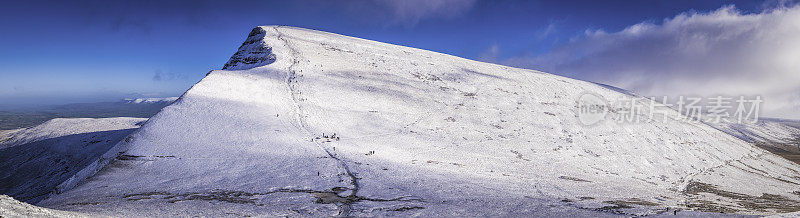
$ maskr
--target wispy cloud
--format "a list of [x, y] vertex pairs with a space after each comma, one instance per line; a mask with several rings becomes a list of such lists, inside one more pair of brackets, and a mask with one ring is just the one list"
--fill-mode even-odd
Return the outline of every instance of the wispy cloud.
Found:
[[479, 55], [478, 60], [481, 61], [485, 62], [496, 63], [498, 60], [499, 55], [500, 51], [499, 47], [496, 43], [487, 49], [482, 53]]
[[413, 26], [420, 22], [421, 20], [433, 18], [452, 18], [460, 15], [466, 12], [474, 6], [476, 0], [404, 0], [400, 1], [394, 0], [376, 0], [377, 3], [391, 14], [392, 20], [395, 24], [400, 24], [408, 26]]
[[618, 32], [609, 33], [602, 30], [591, 30], [544, 55], [513, 58], [503, 61], [506, 64], [542, 70], [587, 80], [611, 84], [647, 95], [695, 95], [708, 96], [720, 94], [729, 95], [760, 95], [764, 97], [764, 115], [794, 118], [800, 118], [800, 36], [800, 6], [789, 6], [783, 3], [759, 13], [746, 14], [729, 5], [707, 13], [684, 13], [665, 20], [660, 24], [645, 22], [630, 26]]
[[163, 72], [162, 70], [158, 69], [154, 71], [154, 74], [152, 78], [152, 81], [157, 82], [163, 81], [180, 80], [184, 80], [188, 77], [184, 74], [172, 72]]
[[537, 39], [542, 40], [550, 36], [554, 33], [557, 32], [556, 21], [550, 21], [546, 27], [538, 31], [537, 35]]

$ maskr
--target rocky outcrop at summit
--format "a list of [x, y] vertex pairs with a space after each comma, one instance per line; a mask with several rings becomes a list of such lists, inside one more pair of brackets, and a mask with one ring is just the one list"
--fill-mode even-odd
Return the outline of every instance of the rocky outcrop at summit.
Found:
[[256, 27], [251, 31], [246, 40], [239, 48], [238, 50], [223, 67], [223, 70], [243, 70], [266, 65], [274, 62], [276, 58], [272, 52], [272, 48], [263, 40], [266, 35], [266, 31], [261, 27]]

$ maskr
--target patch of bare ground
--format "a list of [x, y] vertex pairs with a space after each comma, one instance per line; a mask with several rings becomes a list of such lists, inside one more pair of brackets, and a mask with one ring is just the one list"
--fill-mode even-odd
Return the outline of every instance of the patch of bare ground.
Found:
[[[390, 199], [373, 198], [357, 196], [340, 196], [339, 193], [348, 189], [343, 187], [335, 187], [330, 190], [323, 191], [300, 189], [279, 189], [274, 191], [259, 193], [223, 190], [214, 190], [206, 192], [195, 192], [179, 194], [175, 194], [168, 192], [158, 191], [128, 194], [121, 197], [129, 201], [157, 199], [167, 200], [170, 203], [175, 203], [183, 201], [216, 201], [237, 204], [249, 204], [259, 206], [264, 206], [264, 204], [259, 203], [263, 196], [278, 193], [303, 193], [310, 194], [316, 198], [314, 203], [323, 204], [350, 205], [354, 203], [363, 201], [380, 202], [401, 202], [420, 203], [424, 200], [407, 196]], [[408, 208], [394, 208], [398, 211], [420, 209], [424, 208], [414, 205], [404, 205]]]
[[632, 198], [625, 200], [614, 200], [604, 201], [602, 202], [609, 205], [594, 209], [598, 211], [608, 212], [616, 214], [625, 214], [624, 209], [629, 209], [644, 206], [648, 207], [652, 207], [661, 206], [661, 204], [655, 203], [640, 199], [636, 198]]
[[689, 195], [698, 195], [701, 193], [708, 193], [733, 200], [735, 205], [726, 205], [705, 200], [692, 200], [686, 204], [686, 207], [695, 210], [707, 212], [724, 213], [737, 213], [743, 210], [759, 212], [776, 213], [784, 213], [800, 211], [800, 201], [794, 200], [785, 196], [769, 194], [763, 194], [760, 196], [754, 196], [743, 194], [722, 190], [713, 185], [705, 183], [691, 181], [684, 190], [683, 193]]
[[591, 182], [591, 181], [579, 178], [567, 176], [560, 176], [559, 179], [570, 180], [570, 181], [585, 182]]
[[795, 163], [800, 164], [800, 136], [796, 136], [795, 139], [790, 142], [786, 143], [776, 142], [766, 142], [752, 143], [760, 148], [764, 149], [770, 152], [786, 159]]
[[795, 163], [800, 164], [800, 154], [780, 154], [778, 155], [786, 159]]
[[135, 201], [147, 199], [152, 199], [155, 197], [160, 195], [167, 196], [171, 195], [170, 193], [166, 192], [147, 192], [143, 193], [140, 193], [124, 195], [123, 198], [130, 201]]
[[686, 204], [686, 207], [697, 211], [717, 213], [730, 214], [740, 213], [740, 210], [732, 208], [728, 206], [705, 200], [696, 200]]

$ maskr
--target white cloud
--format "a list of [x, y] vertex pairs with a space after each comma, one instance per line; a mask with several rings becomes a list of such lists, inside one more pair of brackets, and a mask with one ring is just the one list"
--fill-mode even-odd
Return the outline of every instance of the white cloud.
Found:
[[733, 6], [727, 6], [708, 13], [684, 13], [657, 24], [644, 22], [630, 26], [618, 32], [608, 33], [601, 30], [587, 31], [584, 35], [556, 48], [547, 54], [535, 57], [522, 57], [505, 60], [505, 64], [520, 66], [597, 82], [605, 83], [632, 90], [645, 95], [655, 96], [698, 95], [702, 96], [725, 95], [760, 95], [764, 98], [763, 115], [790, 118], [800, 118], [800, 6], [780, 7], [753, 14], [742, 13]]
[[500, 51], [499, 50], [499, 45], [495, 44], [491, 46], [486, 50], [479, 55], [478, 60], [480, 61], [493, 63], [497, 62]]
[[436, 17], [451, 18], [462, 14], [466, 12], [474, 6], [476, 0], [376, 0], [378, 4], [386, 7], [393, 17], [393, 22], [409, 26], [415, 25], [422, 20]]
[[538, 32], [538, 37], [537, 35], [538, 40], [542, 40], [548, 37], [554, 33], [556, 32], [556, 22], [554, 21], [550, 21], [546, 27]]

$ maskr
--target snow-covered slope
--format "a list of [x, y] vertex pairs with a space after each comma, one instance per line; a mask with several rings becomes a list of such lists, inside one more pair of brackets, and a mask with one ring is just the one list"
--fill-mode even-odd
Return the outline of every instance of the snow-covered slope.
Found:
[[711, 123], [709, 124], [721, 130], [745, 141], [753, 143], [760, 147], [770, 151], [795, 162], [800, 164], [800, 121], [792, 120], [765, 118], [761, 118], [758, 122], [752, 123]]
[[22, 202], [16, 200], [6, 195], [0, 195], [0, 216], [7, 217], [59, 217], [63, 218], [72, 217], [89, 217], [89, 214], [82, 214], [73, 212], [61, 211], [45, 208], [39, 207]]
[[[800, 121], [796, 120], [760, 117], [755, 123], [748, 120], [738, 121], [734, 119], [724, 120], [717, 120], [710, 114], [700, 114], [701, 119], [704, 123], [733, 136], [762, 148], [796, 163], [800, 164]], [[636, 98], [642, 97], [631, 91], [608, 85], [597, 83], [599, 85]], [[673, 109], [680, 110], [680, 108], [674, 108], [678, 105], [673, 105]], [[691, 111], [683, 110], [686, 113], [692, 113]]]
[[11, 147], [23, 144], [47, 139], [51, 139], [66, 136], [92, 132], [109, 131], [136, 128], [148, 119], [144, 118], [136, 118], [121, 117], [117, 118], [56, 118], [34, 127], [0, 132], [0, 149]]
[[800, 209], [800, 166], [704, 124], [684, 123], [676, 111], [658, 108], [669, 118], [662, 122], [621, 123], [605, 122], [589, 126], [582, 125], [575, 116], [575, 99], [587, 91], [611, 100], [626, 95], [595, 84], [534, 71], [473, 61], [433, 52], [299, 28], [267, 26], [255, 28], [223, 70], [213, 71], [172, 104], [150, 119], [144, 126], [104, 155], [100, 161], [76, 175], [69, 181], [84, 181], [70, 190], [42, 201], [40, 205], [59, 209], [115, 215], [247, 215], [292, 216], [306, 215], [501, 216], [528, 215], [590, 216], [661, 213], [676, 208], [710, 211], [764, 214], [795, 211]]
[[103, 118], [99, 119], [85, 118], [57, 118], [35, 127], [15, 131], [9, 135], [6, 141], [1, 144], [4, 148], [0, 149], [0, 194], [6, 194], [23, 201], [35, 203], [45, 198], [50, 194], [56, 191], [57, 185], [61, 184], [91, 163], [130, 133], [146, 120], [145, 118]]
[[753, 143], [766, 143], [773, 142], [790, 144], [796, 142], [799, 137], [800, 139], [800, 121], [787, 120], [767, 118], [761, 118], [758, 122], [752, 123], [745, 122], [741, 123], [726, 123], [726, 122], [715, 124], [710, 122], [709, 124], [719, 128], [721, 130], [745, 141]]
[[0, 130], [0, 147], [1, 145], [0, 149], [4, 148], [9, 146], [5, 145], [10, 143], [8, 141], [12, 138], [14, 133], [24, 130], [26, 129], [24, 128], [19, 128], [21, 129], [2, 130]]

